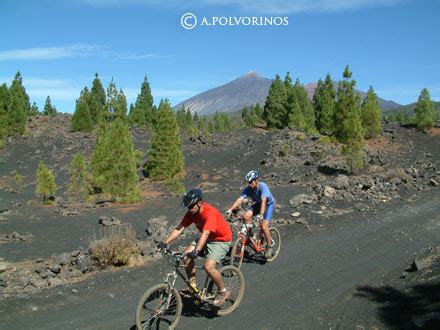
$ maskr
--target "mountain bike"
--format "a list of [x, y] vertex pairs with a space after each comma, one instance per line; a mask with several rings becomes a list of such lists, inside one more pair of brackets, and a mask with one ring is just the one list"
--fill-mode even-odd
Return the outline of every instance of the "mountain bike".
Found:
[[[217, 315], [222, 316], [230, 314], [238, 307], [244, 294], [245, 286], [244, 278], [240, 270], [233, 266], [228, 265], [219, 269], [223, 279], [226, 289], [231, 291], [231, 295], [222, 306], [216, 307], [212, 305], [217, 290], [216, 286], [207, 273], [203, 288], [199, 289], [186, 279], [186, 277], [180, 268], [183, 268], [184, 253], [175, 253], [168, 249], [162, 252], [166, 255], [169, 262], [174, 265], [174, 270], [166, 275], [164, 279], [164, 283], [158, 284], [148, 289], [142, 296], [137, 306], [136, 313], [136, 325], [137, 329], [163, 329], [167, 328], [174, 329], [178, 323], [180, 319], [182, 311], [182, 298], [175, 287], [177, 278], [180, 277], [188, 286], [190, 297], [196, 304], [215, 311]], [[204, 267], [196, 265], [197, 270]]]
[[266, 252], [266, 239], [259, 223], [256, 219], [256, 217], [252, 217], [252, 222], [249, 224], [245, 224], [243, 217], [237, 214], [232, 214], [231, 222], [238, 220], [241, 221], [242, 225], [231, 251], [230, 264], [235, 267], [240, 268], [246, 253], [245, 247], [249, 246], [254, 253], [253, 257], [248, 254], [247, 255], [249, 259], [261, 256], [265, 261], [269, 262], [275, 260], [279, 253], [281, 246], [281, 236], [277, 228], [271, 227], [269, 229], [271, 237], [271, 242], [270, 246], [272, 250], [271, 254], [269, 256], [265, 256]]

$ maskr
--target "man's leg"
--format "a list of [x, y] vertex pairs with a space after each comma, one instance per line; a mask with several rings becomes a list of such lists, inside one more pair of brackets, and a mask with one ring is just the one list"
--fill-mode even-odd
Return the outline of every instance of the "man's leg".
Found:
[[218, 263], [219, 265], [226, 255], [230, 248], [231, 242], [211, 242], [207, 244], [207, 257], [204, 264], [204, 268], [207, 273], [211, 278], [218, 288], [218, 291], [213, 302], [213, 306], [220, 306], [224, 304], [226, 300], [231, 296], [231, 292], [225, 288], [224, 282], [221, 273], [216, 269]]
[[272, 248], [270, 247], [272, 244], [270, 232], [269, 228], [270, 222], [271, 221], [274, 208], [274, 204], [268, 204], [266, 208], [263, 221], [261, 223], [261, 227], [263, 231], [266, 241], [267, 246], [266, 247], [266, 251], [265, 256], [269, 258], [272, 254]]
[[[196, 272], [194, 260], [190, 258], [186, 257], [185, 256], [184, 262], [184, 266], [187, 277], [190, 282], [196, 283]], [[191, 245], [187, 246], [184, 252], [185, 252], [185, 254], [190, 252], [194, 250], [195, 246], [196, 245], [190, 244]]]
[[253, 211], [251, 210], [247, 210], [244, 215], [243, 217], [245, 222], [245, 224], [250, 224], [251, 222], [252, 217], [253, 215]]
[[206, 258], [208, 259], [205, 260], [204, 267], [205, 271], [207, 272], [218, 288], [219, 291], [221, 291], [225, 288], [223, 280], [220, 272], [216, 269], [217, 264], [215, 260]]
[[213, 305], [218, 307], [224, 304], [226, 300], [230, 297], [231, 293], [231, 291], [230, 291], [225, 288], [224, 281], [223, 281], [221, 273], [218, 271], [216, 267], [217, 263], [215, 260], [207, 258], [204, 265], [204, 268], [218, 288], [218, 291], [212, 303]]
[[266, 220], [262, 220], [261, 225], [264, 235], [266, 239], [267, 245], [271, 245], [271, 239], [269, 227], [269, 221]]

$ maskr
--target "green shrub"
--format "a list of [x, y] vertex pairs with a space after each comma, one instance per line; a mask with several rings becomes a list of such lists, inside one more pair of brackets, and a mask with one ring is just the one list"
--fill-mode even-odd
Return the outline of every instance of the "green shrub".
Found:
[[297, 135], [296, 138], [298, 141], [305, 141], [305, 134], [301, 133]]
[[36, 174], [36, 188], [35, 193], [37, 197], [42, 197], [45, 204], [50, 203], [51, 201], [50, 197], [53, 197], [57, 188], [55, 180], [55, 176], [52, 170], [51, 170], [45, 165], [44, 161], [41, 160], [38, 167]]
[[13, 178], [17, 187], [17, 188], [21, 189], [23, 186], [24, 178], [25, 178], [24, 176], [19, 174], [20, 173], [16, 173]]
[[318, 141], [319, 144], [323, 144], [327, 145], [329, 144], [333, 144], [337, 142], [337, 138], [335, 136], [321, 135], [319, 140]]
[[281, 147], [281, 151], [280, 149], [279, 154], [282, 158], [283, 157], [287, 156], [290, 150], [290, 145], [286, 144], [283, 144]]

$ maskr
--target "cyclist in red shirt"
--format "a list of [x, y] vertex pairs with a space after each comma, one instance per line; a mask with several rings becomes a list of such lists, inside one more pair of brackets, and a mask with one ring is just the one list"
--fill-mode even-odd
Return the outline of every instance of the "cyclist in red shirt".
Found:
[[173, 230], [158, 246], [161, 249], [167, 248], [169, 244], [173, 241], [183, 232], [185, 228], [194, 223], [201, 233], [199, 238], [186, 247], [185, 251], [186, 257], [184, 263], [187, 276], [192, 285], [196, 286], [196, 270], [194, 267], [194, 260], [199, 254], [205, 256], [204, 268], [218, 288], [218, 292], [212, 304], [220, 307], [230, 296], [231, 292], [226, 289], [221, 274], [217, 269], [217, 265], [222, 261], [230, 249], [232, 238], [232, 232], [228, 224], [219, 211], [215, 207], [208, 203], [203, 201], [203, 195], [201, 189], [192, 189], [183, 196], [182, 206], [187, 207], [188, 210], [180, 223]]

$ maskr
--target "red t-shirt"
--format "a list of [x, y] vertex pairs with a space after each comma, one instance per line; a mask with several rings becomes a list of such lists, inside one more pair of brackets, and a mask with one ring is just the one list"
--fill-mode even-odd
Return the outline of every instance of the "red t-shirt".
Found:
[[209, 203], [204, 202], [202, 206], [202, 211], [194, 215], [188, 211], [185, 215], [181, 222], [184, 227], [187, 227], [193, 223], [194, 223], [201, 233], [204, 229], [210, 231], [210, 235], [208, 237], [208, 241], [213, 241], [228, 242], [232, 241], [232, 232], [229, 225], [218, 210]]

